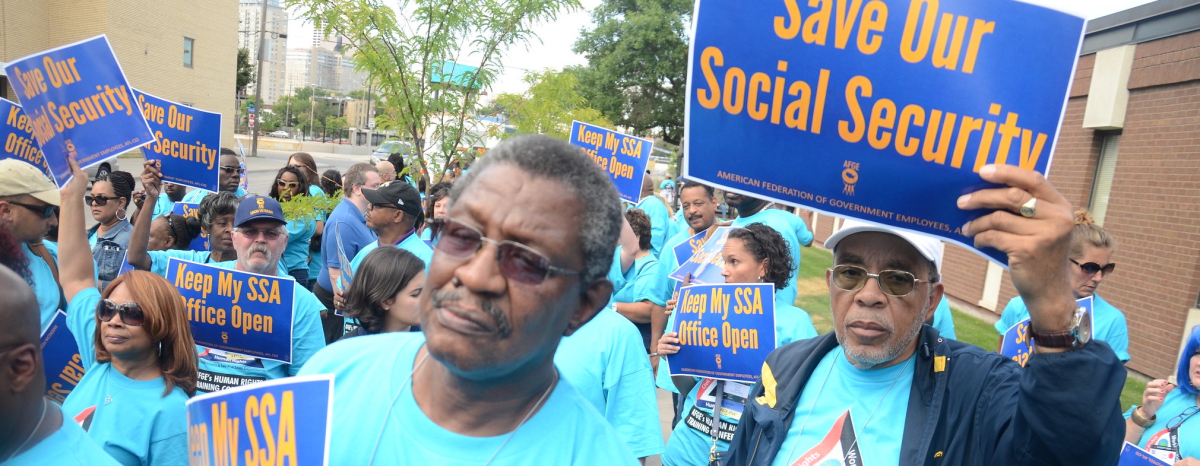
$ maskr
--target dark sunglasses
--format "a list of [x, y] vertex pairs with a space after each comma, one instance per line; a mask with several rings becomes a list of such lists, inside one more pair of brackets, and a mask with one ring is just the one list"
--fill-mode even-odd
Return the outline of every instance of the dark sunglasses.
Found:
[[1114, 271], [1115, 267], [1115, 263], [1109, 263], [1103, 266], [1093, 262], [1089, 262], [1081, 264], [1073, 259], [1069, 259], [1071, 262], [1080, 267], [1083, 272], [1089, 276], [1095, 275], [1098, 272], [1102, 272], [1102, 277], [1106, 276]]
[[475, 227], [452, 219], [440, 218], [429, 221], [433, 228], [434, 246], [438, 251], [457, 258], [470, 258], [482, 249], [484, 242], [494, 244], [497, 248], [496, 260], [503, 275], [518, 282], [531, 285], [539, 284], [552, 275], [579, 275], [581, 271], [570, 270], [551, 266], [549, 257], [529, 247], [514, 241], [497, 241], [486, 237]]
[[138, 304], [130, 302], [119, 305], [108, 299], [104, 299], [98, 304], [97, 313], [100, 320], [104, 322], [108, 322], [112, 320], [115, 315], [120, 314], [121, 320], [125, 325], [132, 326], [142, 326], [144, 323], [144, 313]]
[[300, 184], [299, 182], [295, 181], [290, 182], [286, 182], [281, 179], [277, 179], [277, 185], [282, 188], [292, 189], [297, 188]]
[[57, 213], [58, 206], [50, 205], [40, 206], [11, 201], [7, 201], [8, 203], [22, 207], [42, 216], [44, 218], [49, 218]]
[[93, 203], [97, 206], [105, 206], [109, 200], [117, 200], [121, 198], [117, 197], [110, 197], [102, 195], [96, 196], [86, 195], [84, 198], [86, 205], [92, 205]]
[[837, 265], [832, 270], [832, 278], [834, 286], [844, 291], [859, 291], [870, 278], [876, 278], [880, 288], [887, 296], [900, 297], [906, 296], [914, 290], [917, 283], [932, 283], [928, 281], [918, 279], [911, 273], [906, 271], [890, 270], [884, 270], [877, 274], [872, 274], [862, 267], [850, 265]]
[[240, 167], [236, 167], [220, 166], [219, 168], [226, 173], [235, 173], [240, 174], [244, 173], [244, 169]]

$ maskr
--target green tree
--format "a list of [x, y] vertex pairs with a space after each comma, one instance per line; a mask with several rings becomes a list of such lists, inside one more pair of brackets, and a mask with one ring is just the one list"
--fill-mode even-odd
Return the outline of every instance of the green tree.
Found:
[[691, 23], [693, 0], [605, 0], [592, 14], [594, 28], [583, 32], [574, 46], [574, 51], [587, 56], [588, 66], [570, 70], [579, 74], [580, 93], [590, 104], [619, 125], [632, 128], [635, 133], [643, 134], [653, 131], [661, 131], [664, 141], [679, 145], [683, 135], [684, 105], [686, 97], [686, 77], [688, 53], [688, 29]]
[[565, 140], [570, 137], [572, 121], [576, 120], [603, 127], [613, 127], [612, 123], [597, 110], [588, 107], [587, 102], [577, 91], [578, 82], [574, 73], [546, 70], [542, 72], [527, 72], [523, 80], [531, 86], [523, 95], [501, 94], [493, 101], [492, 107], [506, 115], [518, 134], [543, 134]]
[[237, 65], [236, 88], [236, 94], [240, 95], [244, 93], [249, 83], [253, 80], [254, 76], [253, 66], [250, 61], [249, 52], [246, 48], [239, 48], [237, 54]]
[[[382, 113], [376, 119], [377, 126], [384, 130], [394, 130], [413, 143], [420, 171], [438, 180], [451, 161], [459, 158], [459, 148], [468, 148], [478, 144], [484, 136], [473, 126], [477, 121], [472, 118], [480, 93], [490, 87], [499, 72], [504, 55], [511, 46], [537, 39], [532, 29], [535, 24], [555, 20], [560, 12], [579, 7], [578, 0], [401, 0], [395, 9], [380, 0], [286, 0], [305, 19], [321, 26], [321, 32], [331, 36], [342, 36], [348, 41], [356, 68], [367, 73], [381, 99]], [[467, 66], [452, 66], [458, 62]]]

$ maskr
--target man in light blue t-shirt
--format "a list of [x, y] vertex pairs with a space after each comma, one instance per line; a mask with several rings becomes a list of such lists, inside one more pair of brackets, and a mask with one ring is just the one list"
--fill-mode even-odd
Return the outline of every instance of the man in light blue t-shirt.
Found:
[[650, 252], [656, 257], [660, 256], [666, 240], [675, 234], [675, 221], [672, 217], [672, 213], [666, 202], [654, 193], [652, 180], [647, 176], [642, 186], [641, 198], [634, 208], [640, 209], [651, 218], [651, 235]]
[[[350, 265], [350, 271], [356, 270], [368, 254], [376, 248], [386, 245], [400, 248], [411, 252], [423, 261], [427, 273], [434, 251], [415, 233], [423, 218], [420, 195], [416, 188], [401, 179], [382, 184], [378, 189], [363, 189], [362, 191], [370, 206], [366, 216], [366, 225], [378, 235], [378, 239], [362, 248], [353, 258]], [[341, 296], [335, 296], [335, 306], [341, 306]]]
[[562, 337], [575, 334], [606, 306], [613, 289], [607, 278], [623, 218], [617, 194], [607, 175], [576, 147], [546, 136], [522, 136], [502, 142], [455, 184], [420, 303], [420, 332], [392, 333], [359, 337], [332, 345], [313, 357], [300, 374], [333, 374], [335, 379], [329, 456], [345, 464], [401, 465], [406, 464], [468, 465], [638, 465], [637, 458], [594, 406], [555, 368], [554, 355]]
[[0, 385], [6, 388], [0, 392], [0, 405], [7, 408], [0, 411], [0, 423], [5, 429], [4, 439], [0, 441], [0, 463], [9, 466], [70, 466], [85, 465], [114, 466], [119, 464], [88, 436], [74, 421], [67, 417], [59, 406], [45, 398], [47, 386], [39, 341], [40, 323], [37, 298], [23, 278], [5, 267], [0, 266], [0, 319], [5, 323], [0, 328], [0, 347], [6, 348], [0, 363]]
[[61, 290], [54, 271], [57, 267], [57, 257], [43, 243], [43, 238], [50, 229], [58, 223], [53, 209], [60, 204], [61, 197], [57, 187], [37, 167], [17, 159], [0, 159], [0, 228], [5, 228], [19, 245], [28, 262], [29, 275], [23, 278], [33, 288], [38, 300], [42, 328], [49, 324], [55, 312], [64, 307]]

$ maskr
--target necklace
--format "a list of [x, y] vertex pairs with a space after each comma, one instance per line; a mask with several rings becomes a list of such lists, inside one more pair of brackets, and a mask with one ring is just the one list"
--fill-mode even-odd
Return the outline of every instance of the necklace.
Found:
[[38, 422], [26, 438], [10, 455], [4, 462], [7, 462], [13, 459], [32, 439], [40, 428], [45, 418], [47, 411], [47, 401], [42, 397], [42, 412]]
[[[855, 439], [847, 449], [853, 449], [858, 441], [859, 434], [865, 431], [867, 426], [891, 390], [912, 361], [916, 357], [910, 357], [893, 380], [860, 429], [855, 434]], [[825, 384], [828, 380], [837, 362], [835, 361], [831, 365], [818, 391], [813, 403], [804, 420], [796, 440], [787, 458], [791, 458], [796, 448], [800, 443], [800, 439], [808, 421], [824, 388]], [[839, 352], [843, 358], [845, 352], [839, 348]]]
[[[107, 395], [104, 402], [104, 405], [109, 405], [113, 400], [113, 396], [119, 393], [137, 380], [131, 378], [130, 382], [127, 383], [115, 392]], [[111, 379], [109, 377], [106, 381], [106, 387]], [[109, 370], [112, 371], [112, 366], [109, 364]]]
[[[558, 380], [558, 374], [556, 369], [552, 382], [542, 394], [536, 403], [529, 410], [517, 426], [508, 435], [497, 450], [493, 454], [483, 466], [487, 466], [494, 460], [515, 434], [543, 404], [556, 385]], [[368, 465], [372, 464], [388, 420], [398, 399], [403, 392], [405, 387], [410, 385], [415, 374], [421, 367], [429, 355], [428, 351], [416, 364], [411, 372], [389, 405], [388, 410], [384, 418], [384, 423], [378, 435], [369, 460]]]

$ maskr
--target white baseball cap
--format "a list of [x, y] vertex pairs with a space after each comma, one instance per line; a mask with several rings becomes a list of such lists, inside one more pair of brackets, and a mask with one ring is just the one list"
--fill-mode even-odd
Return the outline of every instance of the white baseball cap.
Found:
[[915, 248], [925, 258], [935, 263], [939, 271], [942, 265], [943, 247], [940, 240], [930, 236], [904, 231], [887, 226], [849, 219], [844, 219], [841, 229], [831, 235], [824, 243], [824, 247], [832, 251], [840, 241], [856, 233], [869, 232], [877, 232], [895, 235], [903, 239]]

